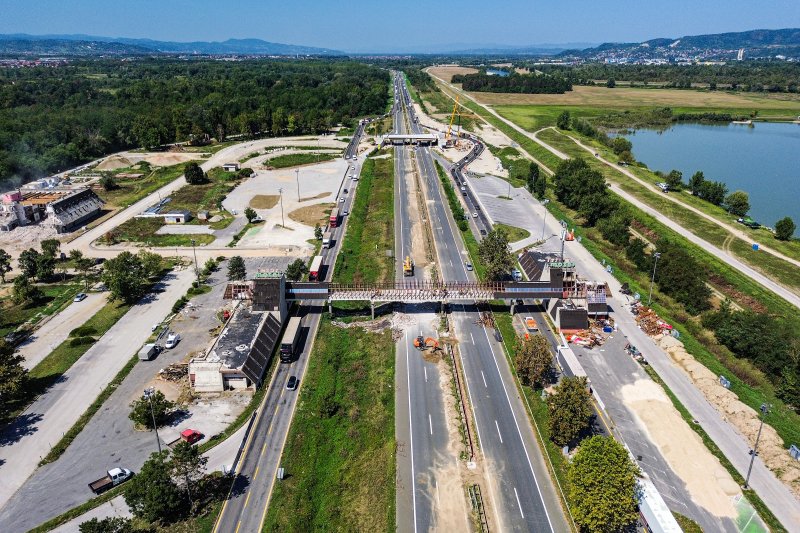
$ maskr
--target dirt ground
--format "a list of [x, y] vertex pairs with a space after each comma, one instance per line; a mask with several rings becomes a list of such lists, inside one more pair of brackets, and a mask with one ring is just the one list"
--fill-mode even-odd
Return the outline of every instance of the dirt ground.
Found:
[[132, 166], [131, 161], [124, 157], [120, 155], [112, 155], [99, 163], [95, 168], [98, 170], [115, 170], [120, 168], [124, 168]]
[[737, 514], [733, 498], [741, 492], [740, 488], [714, 456], [708, 451], [699, 435], [688, 426], [660, 387], [654, 382], [647, 380], [638, 380], [635, 384], [623, 386], [620, 392], [624, 403], [635, 413], [637, 421], [650, 440], [658, 446], [669, 465], [685, 483], [693, 501], [718, 517], [736, 518]]
[[[665, 350], [673, 361], [684, 371], [709, 402], [722, 414], [724, 419], [729, 422], [750, 442], [754, 442], [760, 423], [758, 417], [758, 412], [741, 402], [733, 392], [720, 385], [717, 376], [687, 353], [680, 341], [670, 336], [659, 335], [654, 338], [661, 348]], [[782, 439], [773, 428], [765, 423], [759, 443], [759, 456], [765, 464], [796, 496], [800, 497], [800, 463], [792, 458], [784, 447]]]
[[[337, 204], [333, 203], [321, 203], [302, 207], [293, 211], [288, 214], [289, 218], [295, 221], [313, 227], [316, 223], [324, 227], [327, 223], [331, 210]], [[326, 193], [324, 196], [328, 196]]]
[[254, 209], [270, 209], [276, 206], [280, 198], [280, 195], [256, 195], [252, 197], [249, 203], [249, 206]]
[[[429, 280], [432, 278], [431, 271], [433, 264], [429, 262], [426, 253], [426, 246], [425, 227], [423, 223], [423, 215], [420, 203], [412, 200], [409, 212], [409, 218], [411, 222], [412, 248], [411, 255], [415, 268], [424, 273], [425, 279]], [[414, 172], [406, 172], [404, 178], [409, 197], [413, 199], [418, 198], [419, 191], [417, 179]], [[408, 166], [405, 168], [412, 168]]]
[[429, 69], [430, 73], [449, 82], [454, 74], [467, 74], [476, 73], [479, 71], [473, 68], [457, 66], [437, 66]]

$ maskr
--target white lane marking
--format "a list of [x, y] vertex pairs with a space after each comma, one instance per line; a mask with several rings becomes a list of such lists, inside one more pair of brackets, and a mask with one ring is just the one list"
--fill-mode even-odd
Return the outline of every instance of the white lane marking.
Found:
[[470, 334], [471, 340], [473, 345], [475, 345], [474, 337], [473, 336], [472, 332], [470, 332]]
[[440, 497], [438, 484], [434, 481], [434, 483], [436, 491], [437, 505], [441, 506], [440, 505]]
[[430, 412], [429, 414], [429, 423], [430, 433], [432, 436], [432, 418]]
[[452, 267], [453, 267], [453, 263], [451, 258], [449, 261], [449, 262], [451, 266]]
[[427, 369], [426, 367], [423, 367], [424, 369], [425, 382], [427, 383], [428, 382]]
[[408, 338], [408, 334], [406, 331], [406, 357], [407, 381], [408, 391], [407, 389], [409, 416], [409, 431], [411, 454], [410, 452], [411, 462], [412, 497], [413, 516], [414, 532], [417, 533], [416, 506], [416, 481], [414, 465], [413, 450], [413, 429], [411, 421], [411, 391], [409, 357]]
[[495, 420], [495, 423], [499, 438], [500, 438], [500, 442], [503, 443], [502, 434], [501, 434], [497, 420]]
[[517, 491], [516, 487], [514, 487], [514, 490], [517, 501], [519, 508], [520, 513], [523, 519], [525, 517]]
[[555, 531], [547, 511], [547, 507], [544, 502], [542, 492], [535, 474], [527, 447], [522, 437], [521, 430], [515, 414], [511, 404], [507, 388], [498, 364], [491, 340], [489, 338], [487, 328], [483, 328], [497, 370], [503, 386], [503, 390], [506, 396], [508, 405], [515, 423], [516, 428], [526, 456], [541, 502], [550, 527], [550, 531]]
[[484, 384], [484, 385], [487, 389], [488, 387], [485, 377], [484, 373], [481, 369], [481, 373]]

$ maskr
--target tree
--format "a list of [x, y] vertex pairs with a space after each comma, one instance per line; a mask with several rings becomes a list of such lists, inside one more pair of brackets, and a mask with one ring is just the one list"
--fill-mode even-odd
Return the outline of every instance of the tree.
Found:
[[308, 270], [305, 263], [302, 259], [295, 259], [287, 268], [285, 273], [287, 279], [294, 281], [299, 281]]
[[698, 196], [702, 199], [707, 201], [715, 205], [721, 205], [725, 198], [727, 192], [727, 188], [723, 183], [714, 181], [703, 181], [700, 186]]
[[85, 286], [85, 290], [89, 289], [90, 280], [92, 272], [92, 269], [94, 265], [94, 261], [91, 258], [81, 257], [74, 261], [76, 270], [78, 270], [84, 279]]
[[131, 519], [120, 517], [107, 517], [101, 520], [97, 518], [93, 518], [80, 524], [79, 529], [80, 533], [135, 533]]
[[137, 258], [142, 266], [142, 270], [146, 278], [152, 278], [160, 274], [163, 266], [163, 259], [159, 254], [147, 251], [148, 250], [140, 250], [137, 255]]
[[56, 265], [55, 258], [48, 253], [38, 254], [36, 269], [36, 276], [38, 280], [45, 280], [53, 276]]
[[593, 533], [598, 532], [623, 531], [638, 518], [638, 478], [640, 474], [639, 468], [632, 461], [625, 448], [611, 437], [593, 436], [583, 441], [568, 468], [568, 491], [574, 518], [583, 530]]
[[15, 304], [22, 305], [27, 305], [35, 302], [41, 299], [44, 295], [40, 288], [31, 282], [29, 278], [24, 275], [20, 275], [14, 279], [12, 293], [12, 300]]
[[7, 253], [4, 249], [0, 249], [0, 279], [2, 279], [2, 283], [6, 283], [6, 274], [12, 270], [11, 263], [11, 255]]
[[323, 234], [322, 228], [320, 226], [318, 222], [315, 226], [314, 231], [314, 235], [316, 240], [322, 240]]
[[146, 293], [147, 287], [147, 273], [143, 267], [141, 259], [128, 251], [123, 251], [116, 257], [106, 261], [102, 275], [102, 280], [108, 288], [112, 299], [122, 300], [127, 303], [134, 303]]
[[248, 223], [252, 223], [254, 219], [258, 216], [256, 211], [252, 208], [248, 206], [244, 211], [244, 214], [248, 221]]
[[745, 191], [737, 190], [726, 196], [724, 202], [728, 211], [732, 214], [740, 217], [744, 217], [750, 209], [749, 196]]
[[139, 473], [127, 482], [124, 498], [134, 516], [151, 523], [158, 522], [170, 523], [175, 521], [185, 514], [185, 502], [179, 488], [172, 479], [172, 467], [167, 458], [168, 451], [152, 454], [142, 467]]
[[572, 442], [582, 433], [589, 428], [592, 414], [592, 409], [586, 377], [564, 377], [555, 388], [555, 393], [547, 398], [551, 438], [558, 446], [565, 446]]
[[776, 222], [775, 227], [775, 234], [777, 239], [787, 241], [791, 239], [796, 229], [796, 225], [791, 218], [787, 216]]
[[246, 279], [247, 272], [246, 271], [246, 267], [243, 258], [240, 256], [234, 256], [230, 258], [228, 266], [228, 280], [232, 281], [237, 280], [242, 280]]
[[613, 152], [618, 156], [625, 152], [630, 152], [632, 149], [632, 143], [627, 138], [620, 136], [616, 136], [611, 141], [611, 147]]
[[480, 243], [478, 249], [478, 254], [480, 259], [486, 267], [486, 275], [489, 280], [500, 280], [512, 269], [515, 263], [515, 259], [510, 248], [507, 235], [503, 229], [494, 229], [489, 232]]
[[204, 183], [206, 180], [205, 174], [200, 166], [195, 162], [189, 162], [184, 169], [184, 173], [185, 179], [188, 184], [195, 185]]
[[559, 129], [569, 130], [570, 126], [570, 115], [569, 111], [564, 110], [557, 118], [556, 124]]
[[616, 83], [614, 78], [609, 78], [606, 83], [606, 87], [609, 88], [614, 88], [616, 87]]
[[30, 248], [29, 249], [22, 251], [18, 259], [18, 263], [23, 276], [27, 278], [35, 278], [37, 273], [40, 254], [37, 250]]
[[25, 392], [28, 377], [26, 369], [22, 366], [24, 359], [21, 355], [14, 353], [14, 348], [0, 338], [0, 420], [3, 420], [11, 412], [13, 403], [21, 397]]
[[135, 424], [145, 427], [149, 429], [153, 429], [153, 417], [157, 427], [163, 426], [169, 419], [175, 407], [175, 403], [167, 399], [161, 391], [155, 390], [149, 398], [143, 396], [130, 404], [131, 410], [129, 417]]
[[534, 190], [532, 191], [536, 198], [541, 200], [545, 198], [547, 185], [547, 180], [545, 176], [541, 175], [534, 183]]
[[534, 193], [536, 181], [539, 179], [540, 173], [540, 169], [538, 165], [534, 162], [530, 162], [528, 175], [526, 180], [526, 184], [529, 192]]
[[528, 339], [524, 339], [518, 338], [515, 347], [515, 366], [521, 382], [525, 385], [531, 386], [544, 385], [544, 381], [552, 369], [552, 355], [547, 341], [544, 336], [538, 334], [532, 336]]
[[105, 191], [111, 191], [117, 189], [118, 187], [117, 183], [111, 175], [105, 175], [99, 179], [99, 184], [103, 187]]
[[682, 187], [682, 173], [679, 171], [674, 169], [665, 176], [665, 181], [671, 190], [680, 190]]
[[705, 180], [704, 175], [702, 171], [696, 171], [692, 176], [689, 181], [689, 189], [693, 195], [699, 195], [701, 187]]
[[190, 503], [192, 500], [191, 485], [195, 483], [203, 477], [208, 458], [202, 455], [199, 448], [185, 441], [181, 441], [175, 445], [172, 451], [171, 463], [173, 479], [186, 490]]
[[51, 258], [55, 258], [60, 249], [61, 242], [57, 239], [46, 239], [41, 241], [40, 245], [43, 254]]

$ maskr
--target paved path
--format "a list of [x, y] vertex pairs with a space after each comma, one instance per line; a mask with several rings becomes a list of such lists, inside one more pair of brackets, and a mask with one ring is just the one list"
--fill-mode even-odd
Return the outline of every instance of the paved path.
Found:
[[80, 302], [74, 302], [57, 314], [53, 316], [44, 324], [39, 327], [19, 348], [19, 353], [25, 358], [24, 365], [27, 369], [31, 369], [44, 359], [55, 348], [68, 338], [70, 331], [82, 325], [99, 311], [105, 304], [107, 300], [107, 293], [88, 293], [87, 298]]
[[4, 506], [9, 499], [35, 470], [39, 461], [85, 411], [103, 389], [123, 367], [145, 340], [150, 336], [152, 324], [169, 314], [173, 304], [190, 287], [194, 273], [188, 269], [176, 273], [170, 273], [159, 284], [162, 292], [148, 295], [127, 313], [64, 374], [62, 378], [41, 396], [11, 425], [0, 434], [0, 477], [3, 481], [0, 485], [0, 506]]

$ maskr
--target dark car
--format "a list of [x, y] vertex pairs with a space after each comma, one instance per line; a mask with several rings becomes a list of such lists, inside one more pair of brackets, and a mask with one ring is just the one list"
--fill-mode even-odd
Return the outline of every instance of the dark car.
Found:
[[298, 380], [296, 376], [290, 376], [287, 382], [286, 389], [289, 390], [296, 390], [298, 385]]
[[486, 236], [487, 234], [486, 230], [484, 229], [480, 229], [480, 233], [482, 236]]

